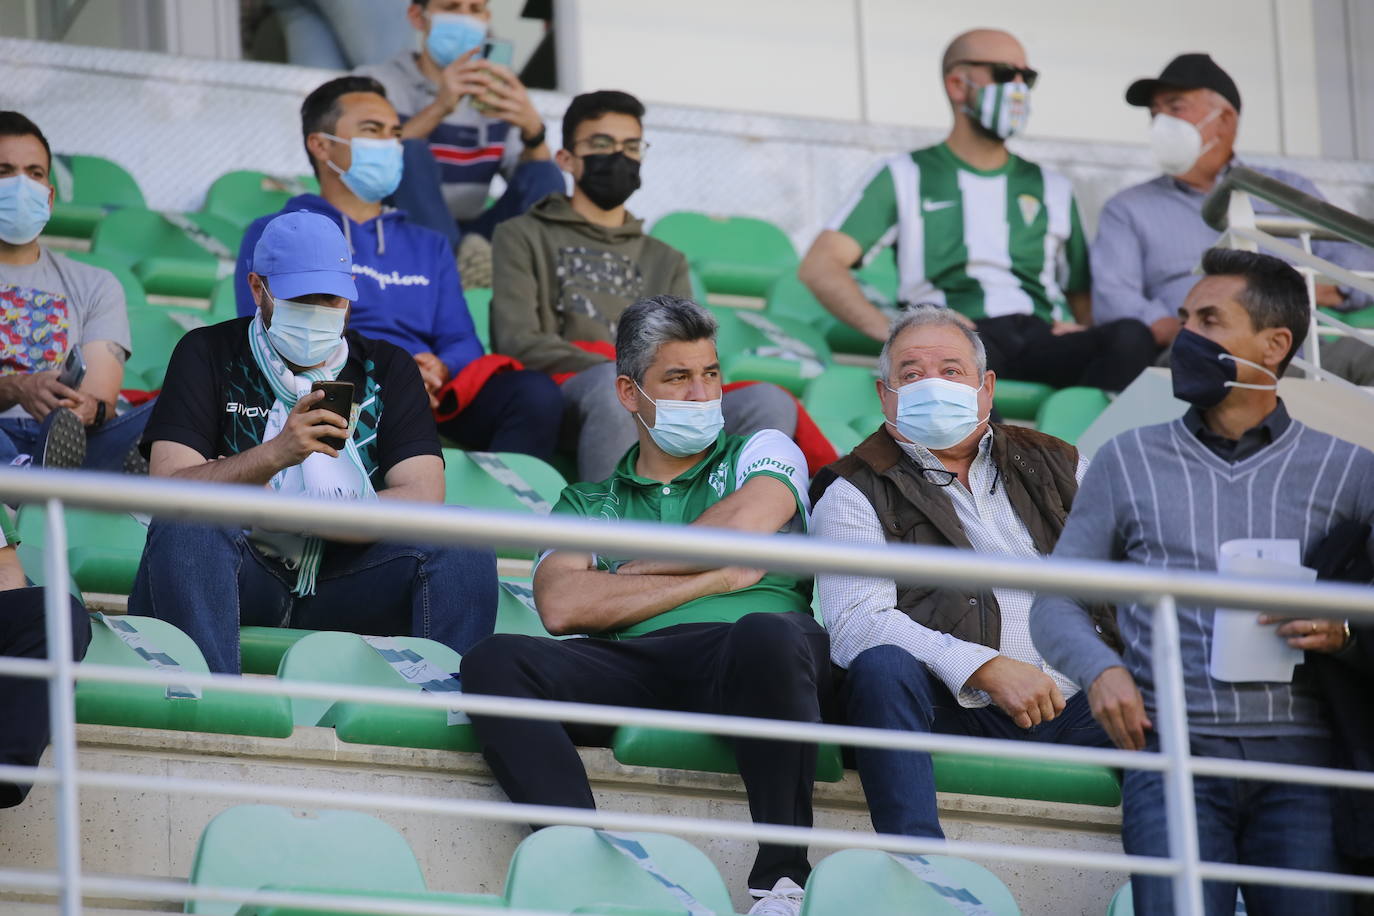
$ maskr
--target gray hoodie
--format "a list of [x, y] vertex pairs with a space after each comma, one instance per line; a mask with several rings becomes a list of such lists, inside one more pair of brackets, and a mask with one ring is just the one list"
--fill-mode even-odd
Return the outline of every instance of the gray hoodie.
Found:
[[526, 213], [499, 224], [493, 236], [493, 290], [490, 331], [493, 351], [519, 359], [527, 368], [553, 373], [577, 372], [605, 361], [604, 357], [577, 348], [571, 341], [614, 342], [617, 322], [624, 310], [640, 297], [664, 294], [691, 297], [691, 287], [686, 259], [679, 251], [644, 233], [642, 221], [627, 214], [625, 224], [614, 228], [596, 226], [574, 211], [567, 195], [555, 193], [543, 199]]

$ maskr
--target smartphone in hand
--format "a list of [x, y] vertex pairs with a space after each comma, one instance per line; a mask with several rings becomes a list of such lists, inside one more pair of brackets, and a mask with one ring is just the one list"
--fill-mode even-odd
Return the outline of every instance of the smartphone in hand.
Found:
[[79, 346], [73, 346], [68, 352], [57, 380], [62, 384], [74, 390], [78, 389], [85, 376], [87, 368]]
[[[346, 424], [351, 422], [354, 387], [353, 382], [328, 381], [318, 381], [312, 384], [311, 391], [325, 391], [324, 398], [316, 404], [316, 408], [328, 410], [341, 417]], [[322, 437], [320, 441], [337, 450], [343, 450], [346, 441], [341, 437]]]

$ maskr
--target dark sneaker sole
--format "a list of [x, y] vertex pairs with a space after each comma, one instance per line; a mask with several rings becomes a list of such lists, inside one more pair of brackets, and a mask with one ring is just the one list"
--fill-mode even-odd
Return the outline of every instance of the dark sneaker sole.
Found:
[[147, 476], [149, 472], [149, 464], [142, 454], [137, 443], [126, 453], [123, 462], [123, 472], [126, 474]]
[[85, 429], [79, 418], [68, 408], [60, 407], [54, 410], [47, 423], [46, 435], [36, 448], [35, 464], [48, 468], [69, 469], [82, 467], [86, 451], [86, 440]]

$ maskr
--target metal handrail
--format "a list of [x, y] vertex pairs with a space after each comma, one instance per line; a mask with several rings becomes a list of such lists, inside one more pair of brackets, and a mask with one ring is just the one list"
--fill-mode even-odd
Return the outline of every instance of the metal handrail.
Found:
[[1232, 167], [1203, 202], [1202, 215], [1207, 224], [1218, 231], [1229, 229], [1228, 211], [1232, 192], [1237, 191], [1248, 193], [1286, 210], [1346, 239], [1374, 249], [1374, 223], [1340, 208], [1328, 202], [1245, 166]]
[[804, 536], [746, 534], [723, 529], [629, 521], [607, 522], [555, 515], [549, 517], [388, 500], [364, 503], [288, 496], [259, 487], [162, 479], [137, 479], [122, 475], [30, 469], [0, 469], [0, 499], [9, 502], [38, 502], [56, 497], [72, 505], [113, 512], [144, 512], [167, 517], [408, 542], [565, 549], [811, 573], [859, 574], [904, 582], [954, 586], [970, 582], [1109, 600], [1149, 602], [1170, 595], [1187, 602], [1288, 612], [1297, 607], [1311, 614], [1374, 619], [1374, 591], [1353, 585], [1333, 584], [1308, 585], [1247, 579], [1201, 572], [1159, 570], [1130, 563], [997, 557], [960, 549], [892, 544], [865, 546]]
[[[537, 517], [386, 500], [366, 503], [286, 497], [262, 488], [171, 480], [131, 480], [125, 476], [18, 469], [0, 471], [0, 495], [12, 502], [46, 501], [47, 547], [45, 554], [47, 641], [52, 661], [4, 660], [0, 667], [48, 679], [55, 778], [33, 769], [35, 780], [54, 785], [57, 795], [58, 893], [63, 916], [80, 916], [83, 893], [100, 883], [81, 875], [77, 794], [79, 784], [146, 789], [235, 797], [246, 788], [212, 781], [81, 773], [76, 757], [73, 685], [79, 672], [113, 680], [144, 678], [149, 673], [74, 664], [65, 590], [60, 585], [68, 580], [63, 499], [80, 506], [319, 533], [425, 542], [570, 548], [806, 572], [858, 573], [897, 580], [957, 585], [970, 581], [1087, 596], [1138, 601], [1153, 605], [1152, 632], [1160, 754], [1139, 756], [1126, 765], [1163, 771], [1170, 854], [1154, 859], [1099, 854], [1077, 856], [1081, 863], [1113, 868], [1107, 861], [1141, 872], [1172, 875], [1175, 908], [1180, 915], [1201, 913], [1201, 882], [1208, 877], [1244, 874], [1248, 881], [1374, 893], [1374, 879], [1281, 869], [1239, 867], [1200, 861], [1192, 778], [1200, 769], [1190, 754], [1175, 595], [1198, 602], [1374, 619], [1374, 591], [1350, 586], [1303, 586], [1143, 568], [1129, 564], [983, 557], [968, 551], [895, 545], [864, 547], [815, 539], [627, 522], [612, 525], [576, 518]], [[1052, 850], [886, 836], [860, 837], [842, 832], [772, 825], [701, 822], [716, 836], [751, 836], [761, 841], [914, 850], [934, 842], [951, 852], [1028, 862], [1058, 859]], [[437, 806], [490, 819], [654, 827], [695, 832], [684, 819], [512, 806], [470, 801], [451, 801]], [[1264, 764], [1276, 780], [1328, 782], [1318, 769]], [[447, 705], [473, 708], [522, 702], [492, 697], [464, 697]], [[832, 729], [827, 726], [751, 721], [749, 729]], [[411, 801], [361, 793], [355, 796], [383, 807], [402, 808]], [[539, 718], [551, 711], [511, 707], [504, 714]], [[735, 724], [717, 721], [703, 730], [731, 731]], [[587, 707], [580, 712], [590, 720], [606, 712]], [[257, 692], [246, 679], [234, 688]], [[862, 743], [876, 744], [871, 736], [854, 734]]]

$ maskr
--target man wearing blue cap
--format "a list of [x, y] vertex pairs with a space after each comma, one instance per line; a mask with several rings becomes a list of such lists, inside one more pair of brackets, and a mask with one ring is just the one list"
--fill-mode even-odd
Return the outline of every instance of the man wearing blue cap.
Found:
[[[189, 332], [177, 346], [142, 444], [153, 476], [264, 486], [286, 494], [361, 500], [383, 498], [442, 503], [445, 485], [440, 445], [418, 370], [409, 355], [395, 345], [344, 331], [350, 304], [357, 297], [347, 243], [334, 221], [318, 213], [292, 211], [269, 222], [255, 248], [250, 282], [257, 314]], [[462, 653], [492, 631], [497, 600], [495, 561], [491, 550], [333, 541], [286, 532], [238, 529], [155, 518], [129, 604], [130, 612], [166, 619], [190, 634], [202, 650], [211, 671], [237, 673], [239, 624], [286, 626], [432, 638]], [[350, 420], [323, 408], [315, 382], [351, 382], [353, 391]]]

